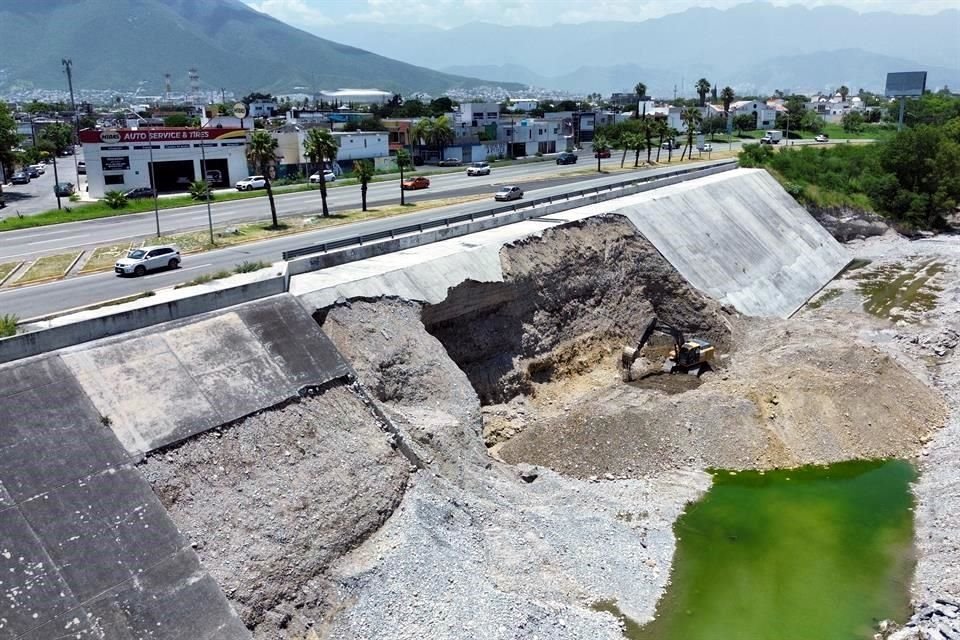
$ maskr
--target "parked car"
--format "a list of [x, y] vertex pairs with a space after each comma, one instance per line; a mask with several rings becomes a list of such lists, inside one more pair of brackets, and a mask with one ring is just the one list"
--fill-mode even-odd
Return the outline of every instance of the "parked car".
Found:
[[32, 165], [31, 165], [24, 168], [23, 171], [27, 173], [31, 179], [38, 178], [40, 174], [38, 170]]
[[39, 164], [35, 164], [30, 166], [36, 170], [39, 175], [44, 175], [45, 173], [45, 165], [41, 163]]
[[470, 167], [467, 168], [467, 176], [471, 176], [490, 175], [491, 170], [490, 165], [486, 162], [473, 162]]
[[576, 164], [579, 157], [575, 154], [570, 152], [563, 152], [557, 156], [556, 161], [556, 165]]
[[705, 143], [702, 145], [697, 147], [699, 151], [704, 153], [708, 153], [712, 152], [712, 144], [710, 143]]
[[12, 184], [28, 184], [31, 179], [29, 174], [25, 171], [18, 171], [13, 174], [11, 178]]
[[126, 256], [115, 263], [115, 272], [121, 275], [129, 275], [142, 276], [148, 271], [163, 268], [175, 269], [179, 267], [181, 261], [180, 250], [175, 246], [169, 245], [142, 247], [130, 250]]
[[594, 156], [595, 158], [599, 158], [603, 159], [611, 157], [611, 153], [609, 149], [601, 151], [595, 153]]
[[523, 191], [518, 186], [508, 185], [502, 187], [495, 193], [494, 197], [496, 201], [509, 201], [521, 199], [523, 198]]
[[222, 172], [219, 170], [206, 170], [206, 180], [209, 185], [213, 185], [218, 184], [222, 182]]
[[264, 188], [266, 187], [266, 181], [263, 175], [257, 175], [253, 176], [249, 176], [237, 182], [235, 188], [239, 191], [246, 191]]
[[815, 142], [822, 143], [824, 143], [829, 142], [829, 138], [826, 134], [820, 134], [815, 137]]
[[129, 190], [124, 193], [125, 197], [129, 200], [137, 199], [150, 198], [154, 198], [154, 192], [152, 188], [146, 186], [144, 187], [139, 187]]
[[55, 185], [54, 188], [55, 195], [59, 197], [67, 197], [71, 196], [75, 192], [75, 188], [72, 182], [60, 182]]
[[415, 190], [428, 188], [430, 186], [430, 182], [428, 178], [420, 176], [419, 176], [405, 180], [402, 184], [402, 189], [407, 190]]
[[[336, 180], [335, 174], [330, 170], [324, 170], [323, 174], [324, 182], [331, 182]], [[312, 184], [318, 184], [320, 181], [320, 173], [318, 172], [309, 176], [309, 182]]]
[[437, 166], [446, 167], [457, 167], [462, 166], [461, 160], [454, 158], [449, 158], [441, 160], [437, 163]]
[[85, 161], [79, 161], [77, 164], [77, 170], [78, 174], [80, 174], [84, 175], [87, 173]]
[[676, 141], [667, 140], [661, 144], [661, 150], [675, 150], [681, 147]]

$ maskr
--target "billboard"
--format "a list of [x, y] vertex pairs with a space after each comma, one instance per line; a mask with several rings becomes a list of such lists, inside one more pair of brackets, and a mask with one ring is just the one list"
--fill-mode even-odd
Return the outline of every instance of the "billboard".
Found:
[[893, 98], [898, 97], [915, 97], [922, 96], [925, 90], [927, 72], [923, 71], [916, 72], [898, 72], [888, 73], [886, 80], [885, 96]]

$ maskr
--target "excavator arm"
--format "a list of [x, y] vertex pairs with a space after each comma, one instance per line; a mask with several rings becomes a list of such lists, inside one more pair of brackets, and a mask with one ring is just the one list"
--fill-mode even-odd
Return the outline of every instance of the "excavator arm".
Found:
[[632, 364], [639, 356], [642, 349], [652, 336], [656, 332], [671, 336], [674, 342], [675, 354], [679, 354], [682, 346], [685, 341], [682, 331], [671, 326], [659, 322], [657, 317], [653, 317], [643, 333], [636, 349], [633, 353], [629, 363]]

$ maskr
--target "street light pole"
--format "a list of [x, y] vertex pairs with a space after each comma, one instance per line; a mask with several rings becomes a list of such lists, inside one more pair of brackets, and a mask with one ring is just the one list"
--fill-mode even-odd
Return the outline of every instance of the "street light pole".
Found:
[[62, 61], [68, 81], [68, 86], [70, 94], [71, 108], [73, 112], [75, 135], [75, 144], [71, 145], [73, 149], [73, 155], [75, 167], [75, 174], [77, 177], [77, 188], [80, 189], [80, 182], [78, 164], [76, 153], [76, 144], [79, 144], [79, 118], [77, 113], [72, 82], [72, 59], [63, 58]]
[[[158, 238], [161, 236], [159, 220], [158, 193], [155, 178], [153, 151], [153, 128], [147, 127], [149, 158], [149, 171], [151, 187], [153, 194], [156, 229], [156, 234]], [[139, 115], [133, 107], [128, 105], [129, 111], [141, 121], [146, 121], [143, 117]]]
[[59, 182], [57, 166], [56, 153], [56, 148], [53, 154], [53, 164], [55, 184], [54, 188], [55, 194], [57, 200], [58, 210], [62, 209], [61, 204], [61, 199], [59, 187]]
[[[209, 237], [210, 245], [214, 245], [214, 239], [210, 198], [210, 185], [207, 176], [205, 149], [205, 143], [202, 137], [200, 143], [202, 160], [201, 161], [201, 172], [205, 187], [205, 195], [208, 218]], [[202, 130], [203, 126], [198, 127]]]

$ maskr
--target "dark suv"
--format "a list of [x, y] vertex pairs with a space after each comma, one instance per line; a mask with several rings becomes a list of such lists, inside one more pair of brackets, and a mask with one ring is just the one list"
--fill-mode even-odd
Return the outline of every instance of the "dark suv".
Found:
[[124, 196], [129, 200], [145, 198], [154, 198], [154, 190], [150, 187], [138, 187], [125, 192]]
[[576, 154], [569, 152], [562, 152], [556, 159], [556, 164], [561, 165], [572, 164], [576, 164], [578, 157]]

